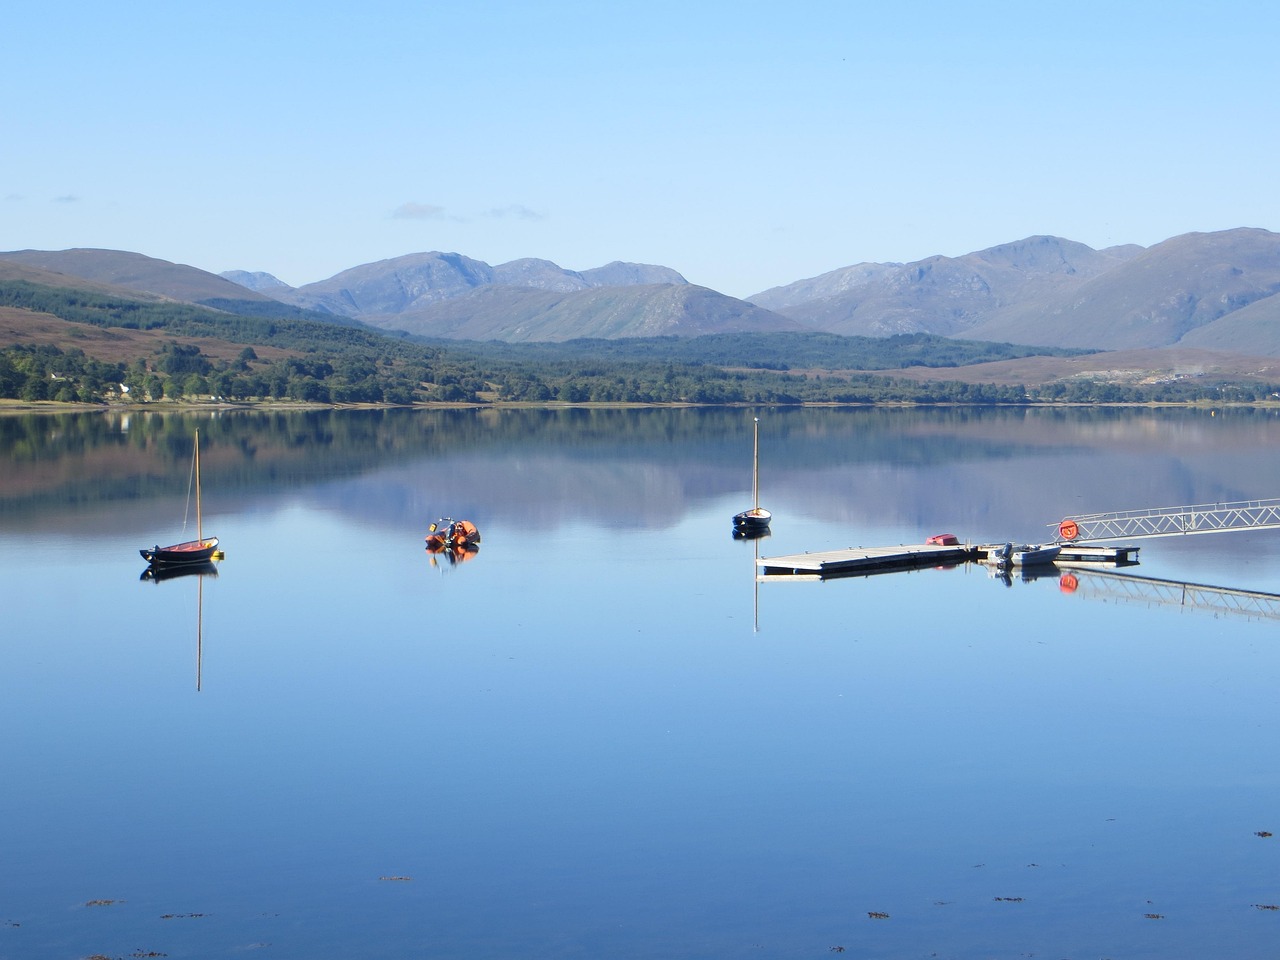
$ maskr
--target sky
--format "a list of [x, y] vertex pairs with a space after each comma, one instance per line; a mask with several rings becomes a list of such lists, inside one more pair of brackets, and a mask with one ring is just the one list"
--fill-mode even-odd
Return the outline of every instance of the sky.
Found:
[[738, 298], [864, 261], [908, 262], [935, 255], [956, 256], [1034, 235], [1055, 235], [1090, 245], [1153, 244], [1183, 233], [1248, 226], [1280, 231], [1280, 3], [1244, 2], [912, 3], [619, 0], [312, 2], [51, 2], [7, 11], [0, 48], [0, 250], [94, 247], [131, 251], [208, 270], [263, 270], [296, 287], [349, 268], [420, 251], [456, 252], [494, 265], [531, 256], [579, 271], [618, 260], [667, 266], [697, 283]]

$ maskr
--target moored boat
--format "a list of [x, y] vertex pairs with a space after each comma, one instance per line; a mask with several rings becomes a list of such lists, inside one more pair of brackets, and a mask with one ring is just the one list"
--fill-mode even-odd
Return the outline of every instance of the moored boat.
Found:
[[769, 528], [772, 517], [772, 512], [759, 506], [759, 418], [754, 418], [753, 471], [753, 507], [735, 514], [733, 518], [734, 530], [746, 533], [759, 533]]
[[157, 545], [150, 549], [144, 548], [139, 551], [141, 556], [150, 564], [191, 564], [209, 562], [217, 550], [219, 540], [215, 537], [211, 538], [202, 538], [162, 547]]
[[771, 512], [763, 508], [757, 507], [736, 514], [733, 519], [734, 529], [745, 532], [762, 532], [768, 529], [771, 521]]
[[1014, 548], [1012, 543], [1007, 542], [1002, 544], [992, 544], [984, 548], [986, 556], [986, 562], [994, 564], [1009, 564]]
[[481, 539], [479, 531], [475, 524], [466, 520], [455, 520], [446, 517], [436, 521], [430, 525], [428, 534], [425, 539], [427, 550], [434, 552], [449, 550], [460, 550], [478, 547]]
[[1027, 566], [1052, 563], [1060, 553], [1061, 547], [1056, 544], [1033, 544], [1019, 546], [1012, 551], [1011, 562], [1018, 566]]
[[165, 546], [156, 545], [152, 548], [143, 548], [139, 550], [141, 557], [151, 565], [203, 564], [211, 561], [217, 551], [219, 541], [217, 537], [204, 538], [202, 529], [201, 479], [199, 445], [199, 431], [195, 430], [192, 471], [195, 495], [197, 538]]
[[762, 507], [754, 507], [733, 515], [733, 536], [741, 540], [753, 540], [769, 533], [769, 521], [773, 520], [773, 514]]

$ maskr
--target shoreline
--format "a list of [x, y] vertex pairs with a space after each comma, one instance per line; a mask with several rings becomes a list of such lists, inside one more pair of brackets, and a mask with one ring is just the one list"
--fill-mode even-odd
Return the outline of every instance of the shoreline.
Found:
[[1110, 401], [1097, 403], [1044, 401], [985, 403], [944, 402], [920, 403], [907, 401], [875, 402], [723, 403], [570, 402], [566, 401], [428, 402], [412, 404], [360, 403], [347, 404], [283, 401], [210, 402], [189, 400], [130, 403], [94, 403], [0, 399], [0, 415], [78, 413], [190, 413], [204, 411], [275, 411], [298, 412], [322, 410], [427, 410], [465, 409], [488, 410], [513, 409], [674, 409], [697, 408], [753, 409], [928, 408], [1040, 409], [1061, 409], [1082, 407], [1143, 409], [1174, 408], [1224, 409], [1243, 408], [1257, 409], [1280, 408], [1280, 400], [1236, 401], [1154, 401], [1138, 402]]

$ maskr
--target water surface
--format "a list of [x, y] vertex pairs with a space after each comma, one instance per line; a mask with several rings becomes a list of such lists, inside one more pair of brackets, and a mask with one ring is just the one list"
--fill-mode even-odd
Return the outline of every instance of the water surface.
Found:
[[[0, 957], [28, 960], [93, 956], [700, 958], [911, 957], [1273, 957], [1279, 924], [1280, 834], [1277, 619], [1267, 602], [1233, 614], [1101, 580], [1064, 593], [1059, 570], [1006, 585], [976, 566], [820, 582], [755, 582], [754, 556], [909, 542], [947, 531], [969, 540], [1041, 539], [1068, 513], [1280, 496], [1280, 419], [1255, 411], [656, 411], [259, 413], [0, 417], [0, 568], [6, 623], [0, 642], [0, 857]], [[1143, 541], [1138, 576], [1267, 592], [1280, 589], [1280, 531]], [[200, 426], [205, 526], [226, 548], [215, 575], [144, 583], [138, 548], [181, 538], [193, 430]], [[443, 513], [475, 520], [485, 541], [475, 558], [455, 566], [422, 550], [426, 524]], [[761, 415], [761, 501], [776, 515], [769, 539], [735, 543], [728, 520], [751, 499], [751, 416]]]

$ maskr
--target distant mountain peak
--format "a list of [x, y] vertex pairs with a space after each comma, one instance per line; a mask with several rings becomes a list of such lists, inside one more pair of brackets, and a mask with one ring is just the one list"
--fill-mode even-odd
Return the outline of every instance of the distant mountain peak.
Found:
[[603, 266], [583, 271], [581, 275], [593, 286], [621, 286], [659, 284], [674, 284], [681, 285], [689, 283], [681, 274], [672, 269], [663, 266], [617, 261], [613, 261]]
[[419, 252], [353, 267], [327, 279], [294, 289], [265, 272], [231, 271], [221, 275], [127, 251], [86, 248], [0, 253], [8, 271], [39, 271], [238, 312], [286, 316], [297, 307], [325, 313], [334, 321], [437, 336], [476, 339], [539, 340], [796, 329], [865, 336], [920, 333], [1039, 346], [1120, 349], [1177, 346], [1280, 356], [1280, 234], [1252, 226], [1180, 235], [1146, 248], [1131, 244], [1099, 249], [1051, 235], [1034, 235], [956, 257], [933, 256], [911, 263], [859, 263], [759, 293], [744, 302], [692, 284], [670, 267], [617, 261], [582, 271], [564, 269], [550, 260], [528, 257], [493, 266], [455, 252]]
[[220, 276], [251, 290], [269, 295], [273, 292], [293, 289], [290, 285], [280, 280], [271, 274], [259, 271], [255, 272], [240, 270], [221, 271]]

